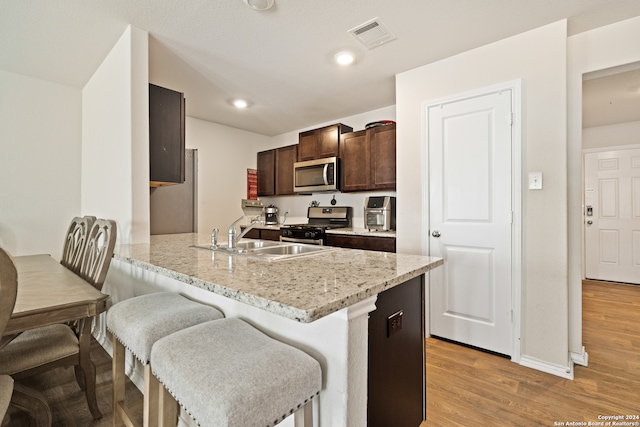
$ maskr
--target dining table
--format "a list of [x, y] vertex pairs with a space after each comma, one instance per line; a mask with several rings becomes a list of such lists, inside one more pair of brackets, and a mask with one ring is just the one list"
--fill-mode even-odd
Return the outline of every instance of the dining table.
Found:
[[[48, 254], [13, 257], [17, 269], [18, 283], [16, 302], [9, 321], [0, 342], [0, 350], [24, 331], [50, 325], [64, 323], [75, 324], [79, 343], [79, 355], [80, 365], [95, 372], [95, 367], [90, 358], [91, 324], [95, 316], [107, 310], [107, 305], [110, 297], [94, 287], [78, 275], [61, 264]], [[18, 402], [18, 407], [27, 411], [36, 419], [51, 419], [50, 409], [40, 394], [17, 383], [12, 403]], [[94, 419], [101, 417], [95, 392], [95, 375], [93, 375], [93, 384], [84, 384], [89, 407]]]

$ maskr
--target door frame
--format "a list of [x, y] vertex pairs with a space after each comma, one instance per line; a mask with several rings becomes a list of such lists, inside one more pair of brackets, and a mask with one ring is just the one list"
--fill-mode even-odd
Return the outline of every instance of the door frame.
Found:
[[[430, 199], [428, 132], [428, 112], [429, 108], [506, 90], [511, 90], [512, 112], [512, 154], [511, 158], [512, 178], [512, 229], [511, 240], [512, 270], [512, 298], [513, 322], [512, 351], [510, 355], [513, 362], [520, 363], [521, 351], [522, 284], [522, 234], [523, 226], [522, 185], [524, 142], [522, 135], [523, 130], [522, 99], [522, 78], [509, 81], [465, 92], [423, 102], [421, 106], [422, 127], [422, 169], [423, 196], [422, 211], [422, 218], [426, 219], [422, 232], [422, 253], [429, 255], [430, 218], [429, 217]], [[427, 323], [429, 318], [429, 300], [427, 291], [425, 301]], [[430, 326], [426, 324], [426, 335], [430, 337]], [[427, 286], [431, 282], [427, 275]]]
[[589, 153], [599, 153], [611, 151], [616, 151], [628, 149], [640, 149], [640, 144], [631, 144], [627, 145], [624, 145], [583, 149], [581, 154], [582, 174], [582, 179], [581, 186], [582, 190], [581, 195], [581, 204], [582, 208], [581, 217], [582, 222], [581, 227], [581, 274], [582, 280], [586, 280], [586, 265], [587, 261], [586, 256], [586, 197], [586, 185], [585, 156]]

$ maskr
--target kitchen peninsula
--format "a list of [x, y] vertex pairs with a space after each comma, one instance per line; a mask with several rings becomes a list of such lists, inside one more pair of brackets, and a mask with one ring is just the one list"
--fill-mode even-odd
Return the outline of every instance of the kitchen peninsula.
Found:
[[[233, 254], [192, 247], [210, 245], [210, 234], [153, 235], [149, 244], [123, 245], [116, 247], [107, 290], [115, 302], [140, 294], [166, 290], [180, 292], [192, 298], [217, 307], [228, 317], [240, 317], [274, 338], [299, 348], [316, 358], [321, 364], [323, 371], [323, 388], [314, 409], [315, 426], [344, 426], [355, 427], [367, 425], [368, 382], [370, 361], [372, 322], [377, 306], [387, 294], [403, 288], [416, 290], [419, 315], [404, 314], [404, 329], [399, 334], [417, 327], [422, 351], [424, 343], [424, 273], [442, 264], [442, 259], [424, 256], [335, 248], [297, 257], [270, 262], [239, 254]], [[387, 330], [387, 313], [384, 320], [385, 337], [398, 332]], [[414, 296], [406, 297], [410, 303], [416, 303]], [[404, 312], [396, 310], [395, 316], [402, 316]], [[403, 328], [402, 319], [395, 318], [400, 321], [398, 330]], [[288, 419], [281, 425], [285, 426], [293, 420]], [[99, 328], [96, 337], [101, 341]], [[417, 381], [423, 384], [424, 376]]]

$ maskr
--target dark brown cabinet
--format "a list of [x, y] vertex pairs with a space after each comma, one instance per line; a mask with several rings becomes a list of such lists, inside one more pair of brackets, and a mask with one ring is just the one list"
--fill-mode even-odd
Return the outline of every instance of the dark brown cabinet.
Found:
[[330, 157], [340, 157], [340, 140], [343, 133], [351, 132], [354, 129], [341, 123], [299, 133], [299, 140], [297, 156], [297, 161], [304, 161]]
[[164, 185], [179, 184], [185, 182], [185, 99], [182, 93], [151, 84], [149, 84], [149, 138], [150, 186], [155, 187]]
[[421, 425], [425, 411], [425, 366], [424, 349], [425, 293], [424, 276], [419, 276], [379, 294], [376, 301], [376, 309], [369, 314], [368, 355], [368, 382], [367, 427], [416, 427]]
[[368, 236], [354, 235], [327, 233], [326, 238], [326, 244], [329, 246], [333, 246], [347, 248], [368, 250], [390, 252], [396, 252], [396, 237], [388, 237]]
[[289, 195], [294, 194], [294, 187], [293, 166], [297, 159], [298, 145], [289, 145], [291, 146], [281, 147], [276, 149], [275, 164], [275, 191], [276, 195]]
[[[281, 233], [279, 229], [270, 229], [253, 228], [242, 238], [244, 238], [279, 241]], [[240, 230], [244, 230], [246, 227], [242, 226]]]
[[396, 185], [396, 125], [377, 126], [366, 130], [342, 134], [340, 150], [342, 166], [342, 192], [390, 189], [395, 189]]
[[258, 183], [258, 196], [289, 195], [294, 194], [293, 181], [293, 166], [297, 157], [297, 144], [289, 146], [258, 152], [257, 157]]
[[257, 192], [258, 196], [270, 196], [275, 194], [275, 165], [276, 149], [264, 151], [257, 153], [258, 186], [258, 190]]

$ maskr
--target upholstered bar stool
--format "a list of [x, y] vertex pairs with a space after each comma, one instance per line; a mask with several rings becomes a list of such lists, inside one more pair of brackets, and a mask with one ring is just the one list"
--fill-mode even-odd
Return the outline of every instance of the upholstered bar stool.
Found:
[[160, 425], [175, 427], [177, 420], [177, 401], [199, 425], [209, 427], [264, 427], [276, 425], [289, 415], [294, 414], [295, 426], [311, 427], [313, 423], [312, 410], [312, 400], [321, 390], [322, 376], [320, 364], [305, 352], [271, 338], [242, 320], [235, 318], [227, 318], [190, 327], [158, 340], [153, 347], [151, 354], [151, 364], [153, 372], [162, 385]]
[[213, 307], [193, 301], [177, 293], [169, 292], [160, 292], [127, 299], [112, 306], [107, 313], [107, 328], [113, 336], [113, 360], [112, 365], [113, 387], [113, 425], [118, 426], [122, 420], [127, 425], [134, 425], [133, 417], [125, 404], [125, 347], [144, 365], [143, 418], [145, 426], [156, 426], [158, 423], [156, 418], [157, 414], [159, 384], [151, 372], [149, 364], [152, 347], [156, 341], [175, 332], [201, 323], [224, 318], [223, 313]]

